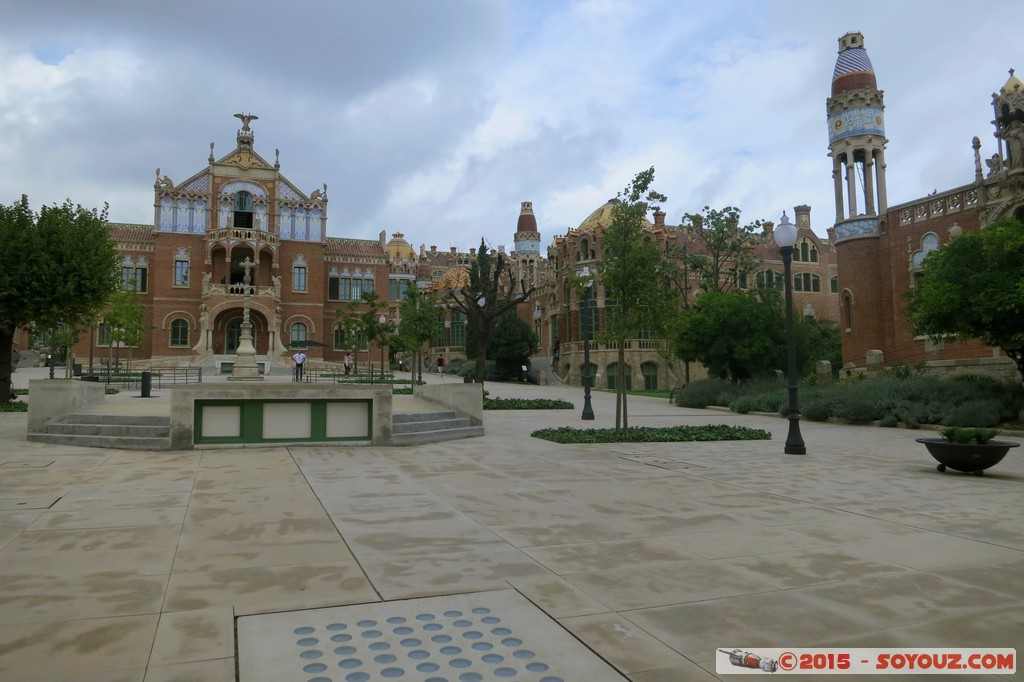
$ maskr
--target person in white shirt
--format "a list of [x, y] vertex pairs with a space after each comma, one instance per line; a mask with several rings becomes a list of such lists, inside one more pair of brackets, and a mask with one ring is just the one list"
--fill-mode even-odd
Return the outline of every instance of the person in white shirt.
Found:
[[295, 381], [302, 381], [304, 374], [304, 364], [306, 360], [306, 354], [300, 350], [300, 351], [293, 355], [293, 359], [295, 363]]

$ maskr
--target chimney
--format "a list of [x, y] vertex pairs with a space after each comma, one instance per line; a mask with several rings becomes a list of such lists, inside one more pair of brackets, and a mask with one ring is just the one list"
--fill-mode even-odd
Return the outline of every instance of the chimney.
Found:
[[810, 215], [811, 207], [808, 205], [799, 205], [794, 207], [795, 216], [796, 218], [795, 223], [798, 229], [799, 230], [810, 229]]
[[437, 252], [437, 246], [435, 245], [431, 245], [430, 248], [430, 253], [432, 254], [436, 254]]
[[773, 236], [774, 222], [769, 220], [770, 221], [763, 221], [762, 224], [764, 231], [764, 236], [769, 237]]
[[451, 254], [455, 255], [457, 252], [457, 250], [455, 246], [451, 246], [450, 249]]
[[475, 247], [471, 247], [469, 250], [469, 252], [471, 256], [475, 256], [476, 254], [476, 249]]
[[654, 221], [655, 226], [665, 226], [665, 221], [666, 213], [660, 209], [654, 212], [655, 223]]
[[827, 233], [829, 241], [834, 244], [836, 239], [836, 234], [834, 226], [827, 229]]

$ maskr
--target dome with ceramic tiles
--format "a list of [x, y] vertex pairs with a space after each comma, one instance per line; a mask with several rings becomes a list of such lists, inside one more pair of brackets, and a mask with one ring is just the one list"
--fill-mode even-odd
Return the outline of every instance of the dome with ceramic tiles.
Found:
[[839, 41], [839, 52], [833, 73], [832, 88], [832, 96], [853, 90], [872, 89], [877, 89], [877, 83], [871, 62], [864, 47], [863, 35], [858, 32], [846, 33]]

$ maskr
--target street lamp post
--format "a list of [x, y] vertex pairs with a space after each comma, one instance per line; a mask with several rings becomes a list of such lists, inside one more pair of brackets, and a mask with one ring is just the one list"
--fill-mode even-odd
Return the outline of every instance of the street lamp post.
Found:
[[[592, 331], [590, 323], [587, 323], [585, 335], [584, 333], [583, 346], [584, 354], [583, 369], [584, 403], [581, 420], [595, 420], [595, 415], [592, 407], [591, 398], [591, 387], [592, 379], [590, 369], [590, 339]], [[580, 274], [586, 279], [585, 292], [584, 296], [589, 296], [593, 282], [589, 268], [585, 266]], [[581, 297], [579, 310], [581, 326], [583, 321], [583, 298]]]
[[384, 364], [385, 360], [384, 356], [385, 350], [384, 351], [385, 335], [385, 326], [387, 319], [383, 313], [378, 317], [378, 322], [380, 326], [380, 350], [381, 356], [380, 373], [381, 383], [383, 384], [385, 379], [384, 374]]
[[784, 212], [779, 224], [774, 230], [774, 237], [782, 255], [784, 267], [787, 334], [787, 364], [789, 411], [789, 429], [784, 449], [785, 454], [805, 455], [806, 449], [800, 431], [800, 414], [798, 404], [798, 396], [795, 341], [794, 332], [791, 265], [792, 255], [798, 232], [797, 226], [791, 223]]

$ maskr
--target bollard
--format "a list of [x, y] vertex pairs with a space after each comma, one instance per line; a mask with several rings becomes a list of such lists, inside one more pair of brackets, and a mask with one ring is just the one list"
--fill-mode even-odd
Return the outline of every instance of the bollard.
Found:
[[143, 371], [141, 374], [141, 397], [146, 398], [151, 397], [151, 392], [152, 374], [148, 371]]

